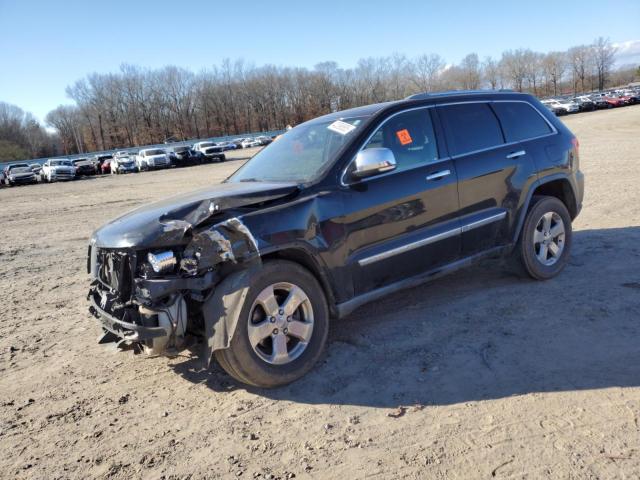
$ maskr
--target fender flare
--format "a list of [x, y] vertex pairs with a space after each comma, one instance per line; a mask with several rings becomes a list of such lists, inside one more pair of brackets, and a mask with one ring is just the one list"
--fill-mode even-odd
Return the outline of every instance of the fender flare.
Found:
[[260, 267], [261, 263], [257, 262], [250, 267], [236, 271], [225, 277], [219, 284], [215, 286], [213, 291], [205, 301], [201, 310], [203, 315], [207, 342], [205, 354], [209, 365], [213, 351], [228, 348], [237, 327], [240, 314], [249, 290], [250, 280]]
[[533, 182], [527, 193], [526, 199], [521, 209], [517, 223], [513, 239], [514, 246], [518, 242], [520, 234], [522, 230], [531, 201], [535, 190], [542, 185], [558, 180], [565, 180], [569, 183], [570, 187], [573, 191], [574, 198], [576, 198], [575, 186], [573, 185], [569, 176], [563, 173], [559, 173], [557, 174], [553, 174], [539, 179]]

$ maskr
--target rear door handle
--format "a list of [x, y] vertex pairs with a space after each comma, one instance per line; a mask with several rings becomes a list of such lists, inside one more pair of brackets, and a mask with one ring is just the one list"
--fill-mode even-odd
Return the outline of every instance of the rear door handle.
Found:
[[519, 150], [511, 153], [506, 156], [507, 159], [514, 159], [525, 155], [527, 151], [523, 150]]
[[444, 170], [436, 172], [431, 174], [426, 177], [427, 180], [436, 180], [442, 178], [451, 174], [451, 172], [449, 169], [445, 170]]

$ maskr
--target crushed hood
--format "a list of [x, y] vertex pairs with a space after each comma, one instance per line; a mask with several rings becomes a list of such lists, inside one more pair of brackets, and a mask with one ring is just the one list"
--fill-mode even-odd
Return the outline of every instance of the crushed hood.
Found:
[[296, 184], [249, 182], [225, 183], [212, 187], [173, 197], [137, 208], [111, 221], [95, 231], [92, 237], [92, 243], [101, 248], [150, 248], [170, 246], [183, 243], [186, 233], [214, 216], [222, 217], [221, 213], [231, 209], [249, 206], [278, 199], [294, 193], [298, 188]]

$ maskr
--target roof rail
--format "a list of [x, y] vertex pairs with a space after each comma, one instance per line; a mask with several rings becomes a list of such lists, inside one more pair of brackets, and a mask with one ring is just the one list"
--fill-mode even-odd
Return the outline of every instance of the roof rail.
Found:
[[515, 92], [510, 89], [500, 89], [498, 90], [486, 89], [484, 90], [453, 90], [437, 92], [423, 92], [411, 95], [405, 98], [405, 100], [419, 100], [431, 98], [435, 98], [443, 96], [456, 95], [479, 94], [483, 94], [499, 92]]

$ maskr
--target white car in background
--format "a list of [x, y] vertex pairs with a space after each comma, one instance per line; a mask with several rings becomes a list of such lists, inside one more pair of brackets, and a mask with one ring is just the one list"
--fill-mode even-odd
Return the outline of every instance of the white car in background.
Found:
[[210, 141], [201, 141], [203, 142], [198, 142], [193, 145], [192, 149], [200, 155], [207, 161], [215, 161], [220, 162], [225, 161], [226, 158], [223, 152], [224, 148], [222, 146]]
[[261, 142], [259, 140], [251, 138], [246, 138], [241, 142], [242, 148], [249, 148], [261, 146]]
[[117, 152], [114, 156], [113, 160], [111, 160], [111, 166], [110, 170], [111, 174], [120, 174], [133, 172], [137, 172], [137, 165], [135, 160], [135, 156], [126, 152]]
[[560, 99], [549, 99], [548, 101], [544, 101], [559, 108], [563, 108], [569, 113], [575, 113], [580, 111], [580, 106], [576, 103], [570, 100]]
[[71, 160], [63, 158], [64, 159], [49, 159], [43, 164], [40, 173], [42, 181], [51, 182], [62, 180], [73, 180], [76, 175], [76, 169]]
[[135, 159], [136, 166], [138, 171], [142, 171], [161, 168], [169, 168], [171, 165], [170, 159], [165, 150], [156, 148], [141, 149], [136, 156]]

